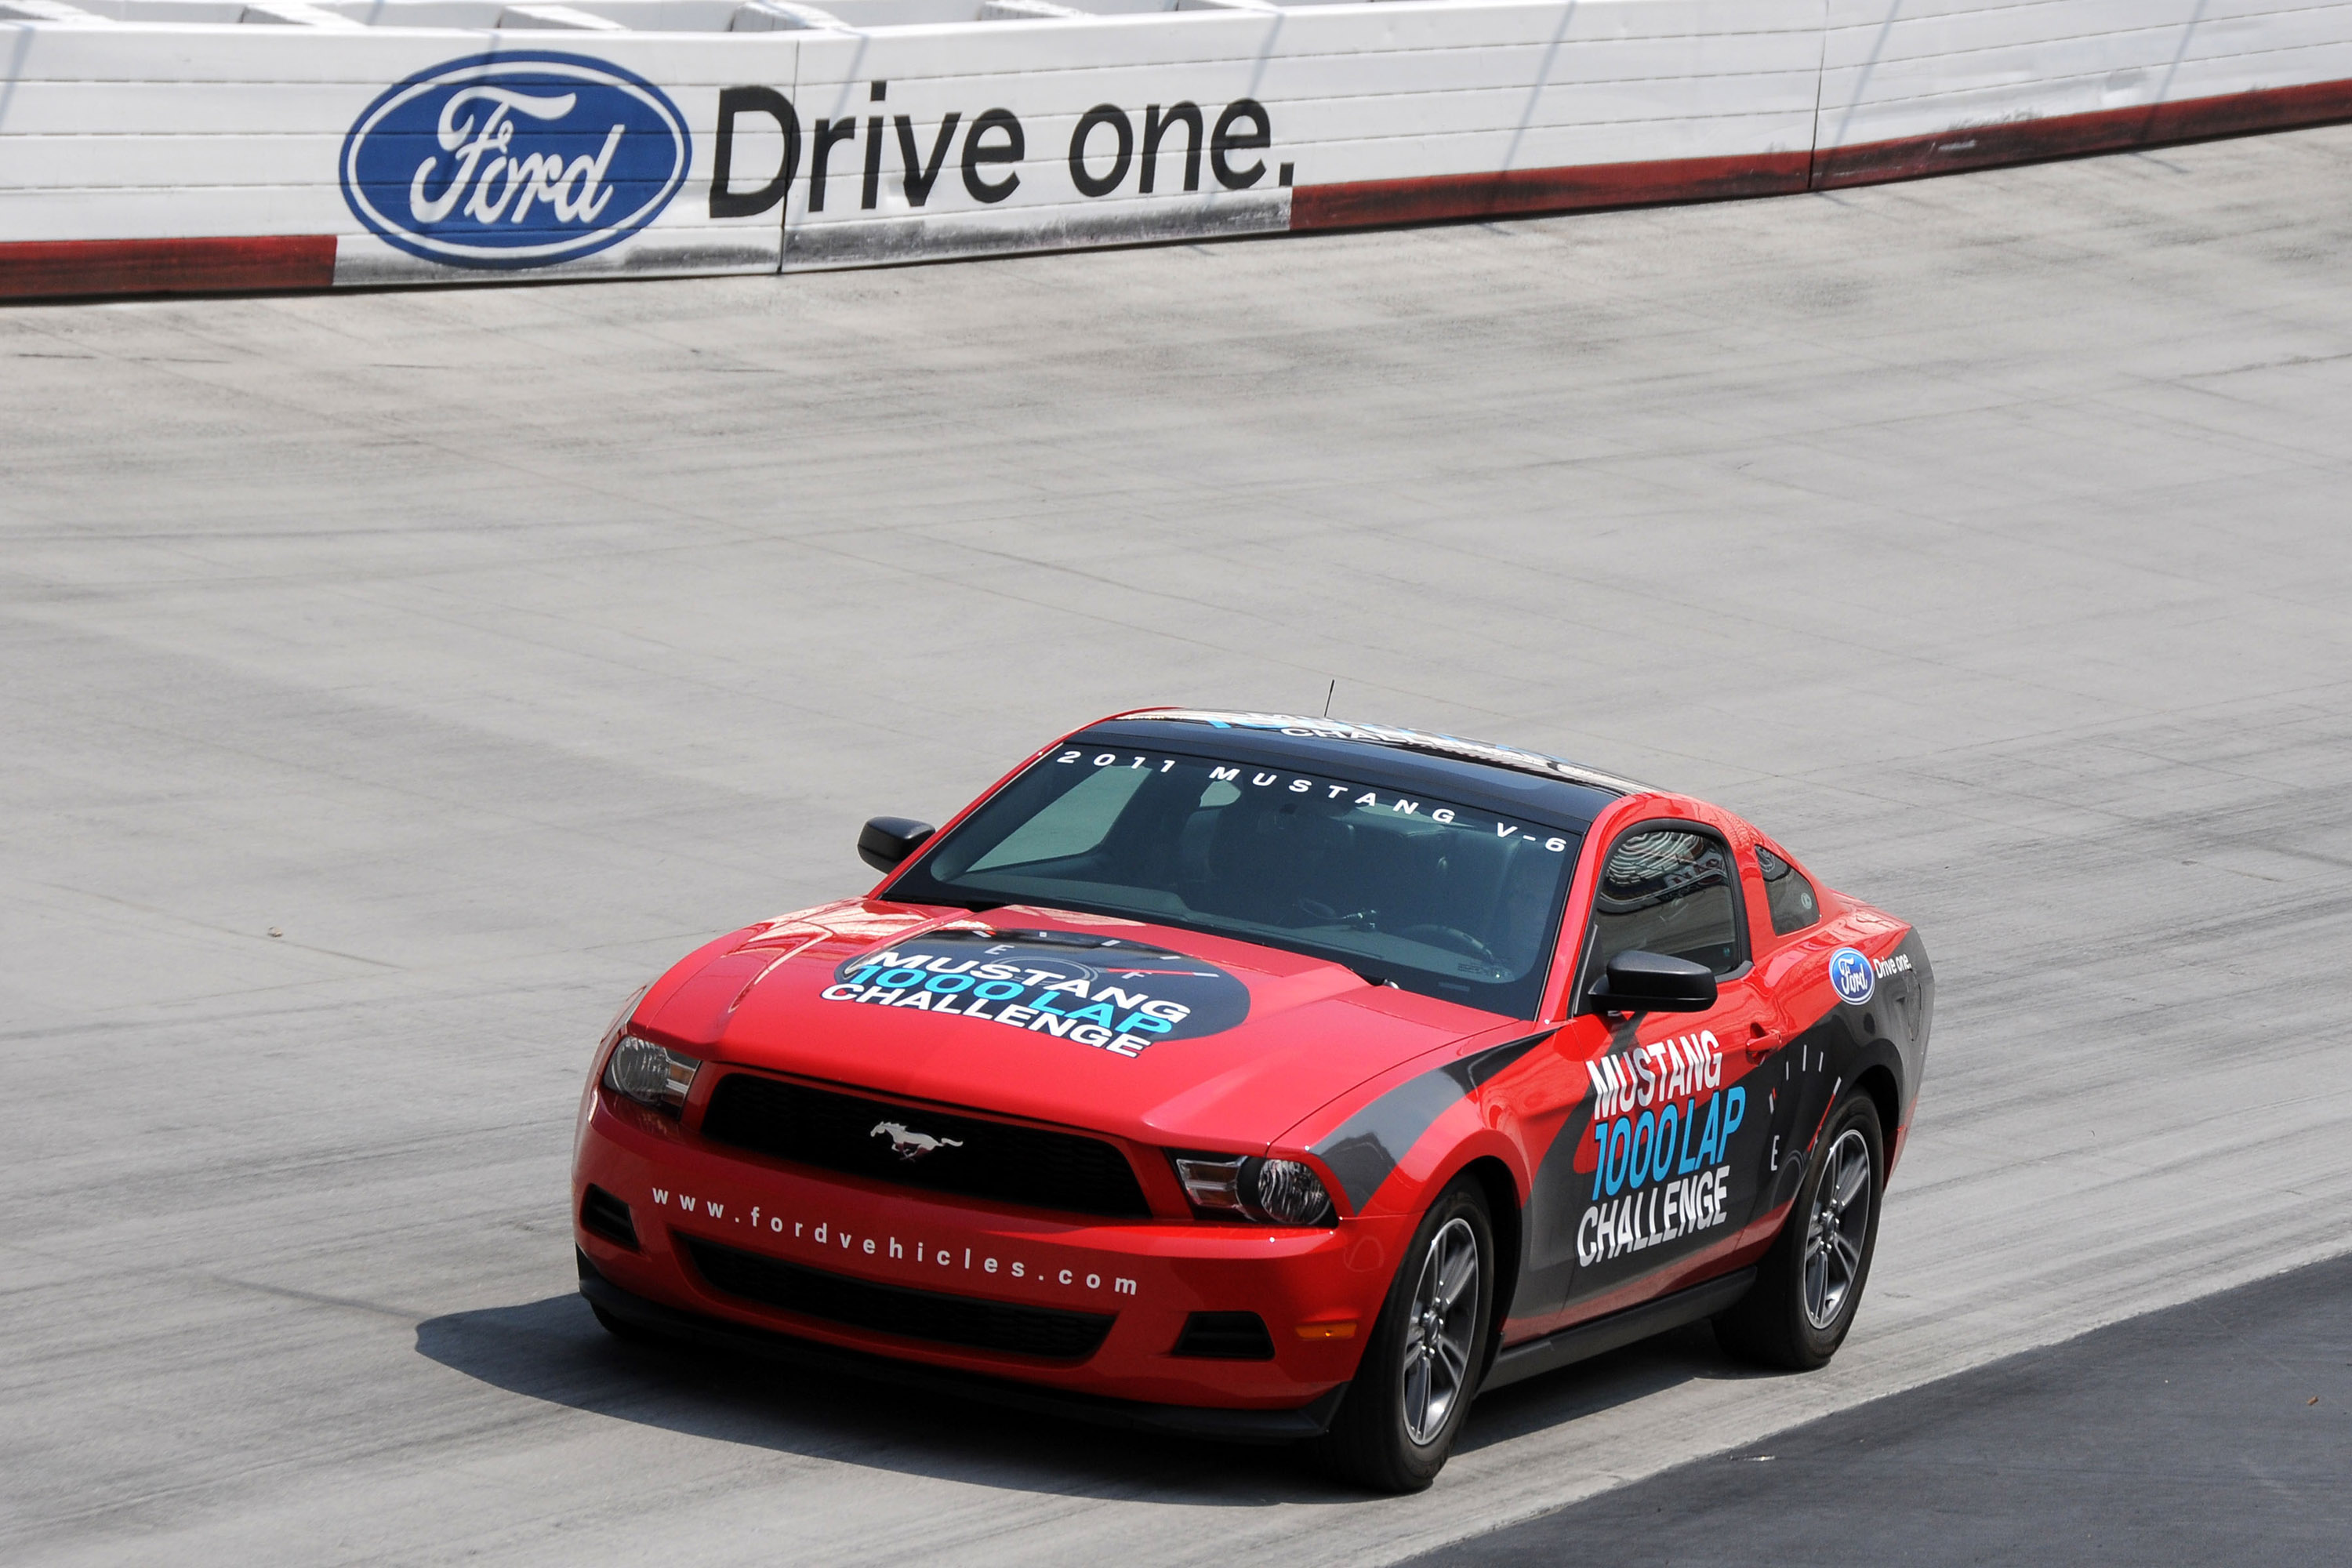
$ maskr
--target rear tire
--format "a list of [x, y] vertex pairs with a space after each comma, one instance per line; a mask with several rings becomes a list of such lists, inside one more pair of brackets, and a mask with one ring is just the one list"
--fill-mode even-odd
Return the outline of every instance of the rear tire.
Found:
[[1328, 1435], [1313, 1445], [1315, 1458], [1328, 1474], [1372, 1489], [1400, 1494], [1424, 1490], [1442, 1469], [1466, 1415], [1484, 1368], [1493, 1310], [1495, 1257], [1492, 1225], [1478, 1182], [1465, 1176], [1450, 1184], [1426, 1212], [1404, 1254], [1359, 1367]]
[[1841, 1346], [1859, 1307], [1874, 1248], [1885, 1164], [1879, 1115], [1870, 1096], [1857, 1088], [1840, 1099], [1818, 1137], [1787, 1221], [1760, 1264], [1757, 1282], [1744, 1298], [1713, 1320], [1718, 1344], [1735, 1356], [1762, 1366], [1807, 1372], [1826, 1364]]

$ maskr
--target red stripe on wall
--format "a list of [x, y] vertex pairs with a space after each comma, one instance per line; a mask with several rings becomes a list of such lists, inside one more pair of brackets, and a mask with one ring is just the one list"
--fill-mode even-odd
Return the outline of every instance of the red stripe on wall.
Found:
[[186, 292], [310, 289], [332, 287], [337, 241], [332, 235], [0, 243], [0, 299]]
[[1290, 225], [1294, 231], [1790, 194], [1806, 190], [1811, 161], [1807, 152], [1787, 153], [1597, 165], [1306, 186], [1294, 190]]
[[1298, 187], [1294, 193], [1290, 227], [1297, 231], [1765, 195], [1920, 177], [1973, 169], [2352, 120], [2352, 81], [2337, 81], [2129, 109], [2010, 122], [1916, 138], [1796, 153], [1572, 167]]
[[2000, 123], [1922, 137], [1820, 150], [1814, 160], [1814, 189], [1928, 176], [1972, 169], [2352, 120], [2352, 82], [2337, 81], [2121, 110]]

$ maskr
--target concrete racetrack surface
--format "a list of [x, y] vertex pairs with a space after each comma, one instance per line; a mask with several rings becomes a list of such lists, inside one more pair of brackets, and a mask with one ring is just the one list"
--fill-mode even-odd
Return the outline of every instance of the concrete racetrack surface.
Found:
[[[26, 308], [0, 310], [9, 394], [0, 433], [0, 927], [8, 1133], [0, 1150], [0, 1556], [32, 1562], [1318, 1563], [1393, 1560], [2014, 1352], [2344, 1251], [2352, 1179], [2341, 957], [2352, 945], [2352, 131], [2328, 130], [1805, 199], [796, 279]], [[1143, 701], [1317, 707], [1336, 676], [1336, 712], [1517, 741], [1719, 799], [1781, 836], [1831, 880], [1918, 921], [1942, 980], [1930, 1072], [1858, 1329], [1834, 1366], [1811, 1377], [1739, 1376], [1685, 1335], [1495, 1396], [1432, 1493], [1367, 1500], [1266, 1456], [1114, 1436], [608, 1344], [573, 1294], [563, 1182], [573, 1106], [593, 1036], [624, 994], [710, 932], [870, 883], [849, 844], [869, 813], [940, 816], [1057, 727]]]
[[[2117, 1323], [1789, 1429], [1511, 1526], [1454, 1542], [1413, 1561], [1412, 1568], [1549, 1568], [1586, 1560], [1631, 1568], [1750, 1568], [1761, 1562], [1803, 1563], [1813, 1568], [1888, 1568], [1987, 1563], [2143, 1564], [2211, 1563], [2295, 1568], [2343, 1560], [2352, 1531], [2352, 1257], [2344, 1256]], [[1696, 1330], [1685, 1353], [1706, 1355], [1706, 1331]]]

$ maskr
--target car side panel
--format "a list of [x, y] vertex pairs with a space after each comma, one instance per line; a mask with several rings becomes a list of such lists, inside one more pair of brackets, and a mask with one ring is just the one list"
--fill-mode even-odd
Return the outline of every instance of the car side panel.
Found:
[[[1688, 1042], [1689, 1022], [1668, 1015], [1608, 1024], [1590, 1016], [1571, 1021], [1550, 1043], [1498, 1078], [1490, 1093], [1508, 1104], [1524, 1075], [1580, 1068], [1581, 1088], [1533, 1157], [1518, 1279], [1504, 1331], [1507, 1342], [1538, 1336], [1747, 1264], [1778, 1229], [1797, 1190], [1814, 1137], [1836, 1098], [1874, 1067], [1885, 1072], [1904, 1120], [1916, 1096], [1932, 999], [1932, 979], [1916, 933], [1873, 910], [1855, 907], [1769, 952], [1756, 971], [1783, 1022], [1775, 1038], [1720, 1041], [1719, 1080], [1712, 1059], [1696, 1081], [1687, 1060], [1677, 1081], [1673, 1042]], [[1844, 1002], [1828, 980], [1831, 956], [1847, 945], [1862, 951], [1882, 973], [1868, 1001]], [[1670, 1163], [1657, 1157], [1669, 1108], [1675, 1129]], [[1632, 1155], [1644, 1146], [1654, 1162], [1637, 1183]], [[1630, 1062], [1637, 1070], [1628, 1093], [1623, 1072]]]
[[[1339, 1126], [1318, 1115], [1282, 1142], [1305, 1145], [1333, 1172], [1357, 1212], [1417, 1213], [1443, 1181], [1486, 1152], [1509, 1166], [1523, 1198], [1504, 1341], [1513, 1343], [1633, 1305], [1752, 1262], [1784, 1222], [1817, 1132], [1836, 1098], [1874, 1068], [1890, 1081], [1898, 1126], [1906, 1128], [1924, 1064], [1934, 984], [1924, 945], [1911, 927], [1817, 883], [1824, 918], [1785, 939], [1772, 933], [1754, 859], [1755, 829], [1728, 814], [1688, 798], [1652, 794], [1622, 800], [1593, 825], [1568, 903], [1551, 994], [1562, 1012], [1583, 938], [1599, 852], [1622, 826], [1650, 816], [1676, 816], [1716, 825], [1733, 843], [1750, 918], [1752, 966], [1730, 985], [1757, 999], [1709, 1043], [1703, 1067], [1692, 1016], [1657, 1015], [1612, 1023], [1591, 1015], [1378, 1085]], [[1876, 973], [1871, 996], [1860, 1005], [1843, 1000], [1829, 977], [1832, 958], [1845, 946], [1864, 952]], [[1672, 1157], [1662, 1164], [1656, 1152], [1669, 1106], [1675, 1129]], [[1651, 1159], [1642, 1181], [1631, 1177], [1635, 1135]], [[1622, 1140], [1615, 1187], [1604, 1161]], [[1612, 1115], [1594, 1116], [1604, 1095]]]

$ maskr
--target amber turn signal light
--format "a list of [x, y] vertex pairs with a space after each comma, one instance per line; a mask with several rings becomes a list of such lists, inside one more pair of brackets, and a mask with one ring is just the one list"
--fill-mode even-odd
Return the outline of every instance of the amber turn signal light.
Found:
[[1358, 1321], [1353, 1320], [1298, 1323], [1295, 1328], [1295, 1332], [1299, 1339], [1307, 1341], [1332, 1341], [1351, 1339], [1357, 1334]]

